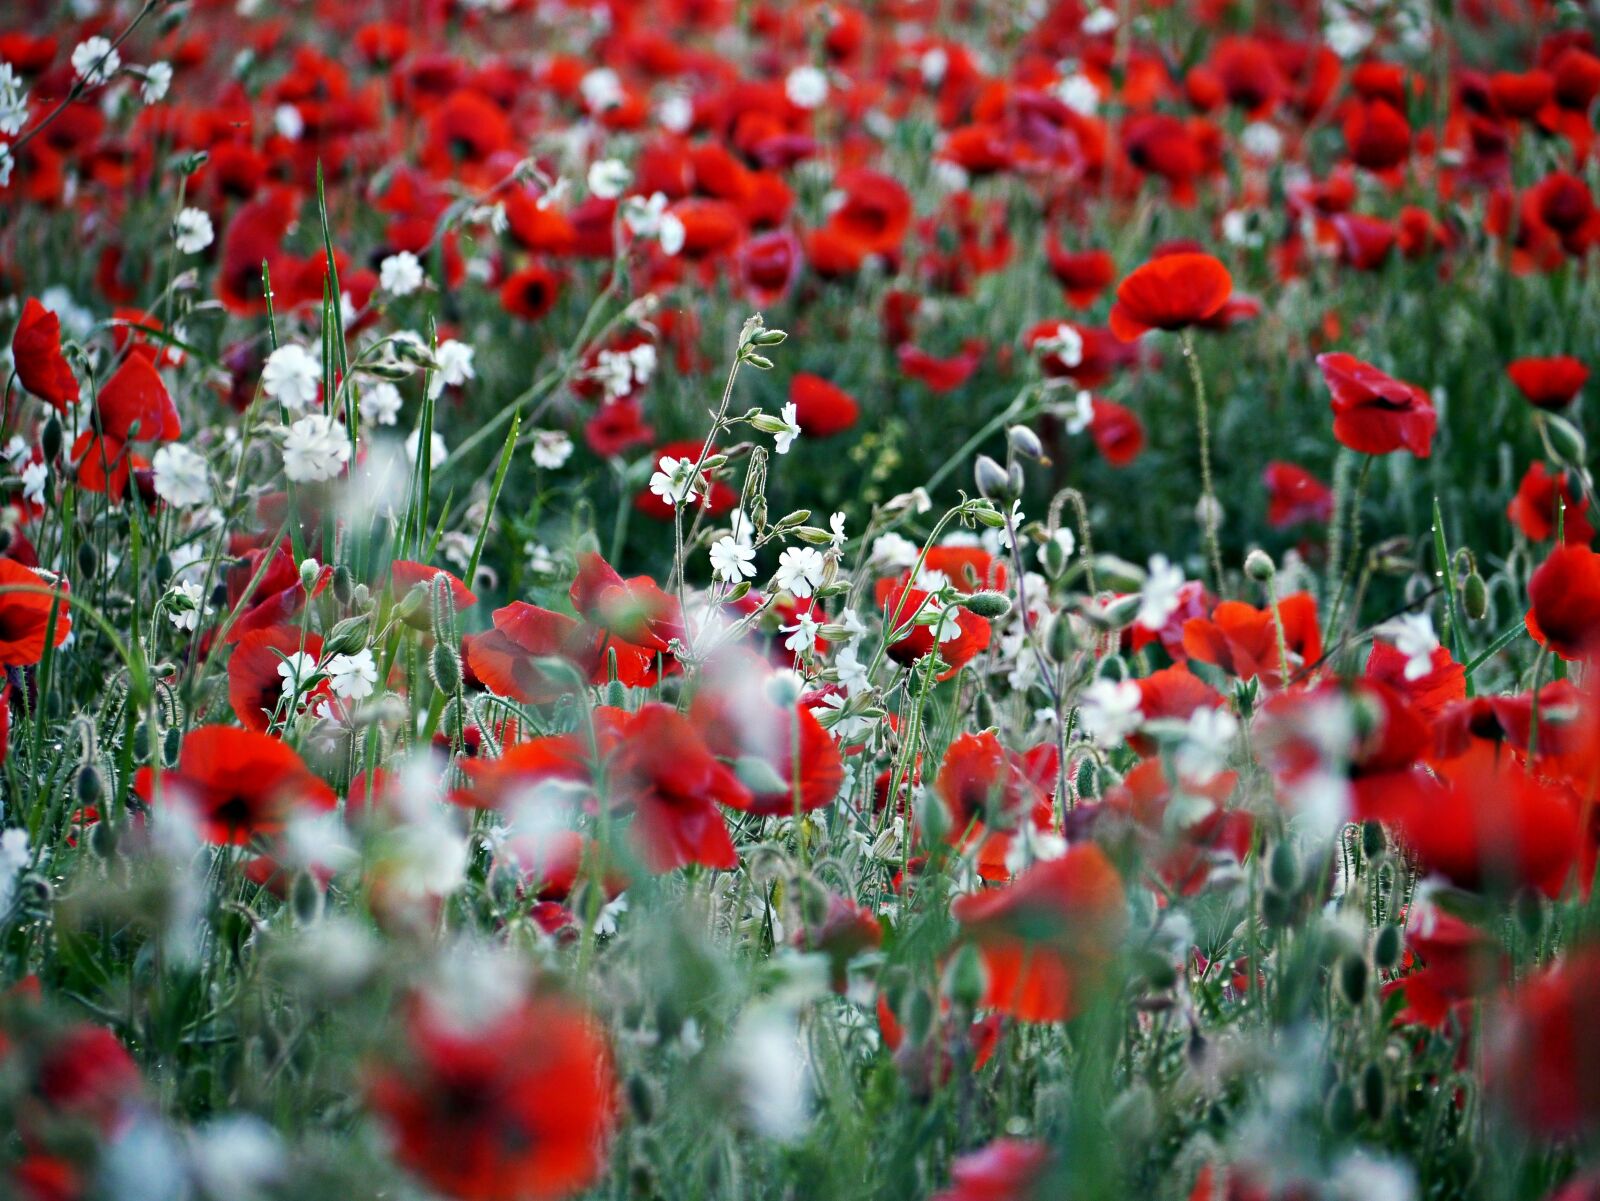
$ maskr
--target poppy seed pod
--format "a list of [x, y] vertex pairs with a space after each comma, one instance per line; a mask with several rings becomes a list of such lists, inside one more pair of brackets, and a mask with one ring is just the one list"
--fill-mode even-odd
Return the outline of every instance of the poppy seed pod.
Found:
[[1374, 941], [1373, 957], [1375, 965], [1381, 970], [1386, 971], [1392, 970], [1399, 964], [1403, 948], [1403, 935], [1400, 927], [1391, 923], [1380, 929]]

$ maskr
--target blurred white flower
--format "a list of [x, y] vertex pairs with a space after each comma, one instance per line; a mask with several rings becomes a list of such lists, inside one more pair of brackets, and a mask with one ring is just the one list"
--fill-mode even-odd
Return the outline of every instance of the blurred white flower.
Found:
[[611, 158], [598, 160], [589, 166], [586, 182], [591, 195], [603, 200], [612, 200], [622, 195], [632, 181], [632, 174], [627, 165], [618, 159]]
[[437, 399], [442, 393], [445, 386], [460, 386], [475, 377], [475, 351], [472, 346], [450, 338], [440, 344], [435, 353], [436, 370], [430, 378], [429, 391], [431, 397]]
[[146, 105], [158, 103], [164, 99], [169, 91], [173, 76], [173, 70], [170, 64], [164, 61], [157, 61], [142, 69], [143, 79], [140, 89], [141, 98]]
[[1117, 681], [1102, 677], [1094, 681], [1084, 692], [1079, 705], [1079, 722], [1086, 734], [1100, 746], [1110, 748], [1119, 744], [1141, 724], [1141, 694], [1137, 684], [1130, 680]]
[[814, 652], [820, 625], [809, 612], [798, 612], [794, 624], [781, 626], [781, 632], [790, 635], [784, 642], [786, 649], [797, 654], [810, 654]]
[[42, 462], [31, 461], [21, 470], [22, 492], [24, 501], [33, 505], [43, 505], [45, 488], [49, 476], [48, 467]]
[[21, 131], [26, 123], [29, 109], [27, 93], [20, 78], [8, 62], [0, 61], [0, 135], [13, 136]]
[[827, 98], [829, 91], [828, 79], [820, 69], [809, 65], [802, 65], [791, 70], [785, 80], [785, 94], [789, 101], [799, 109], [810, 110], [818, 108]]
[[303, 409], [316, 402], [319, 397], [322, 368], [319, 360], [299, 344], [287, 343], [271, 352], [264, 365], [262, 373], [262, 389], [270, 398], [287, 407], [294, 409]]
[[1381, 624], [1375, 632], [1392, 642], [1398, 651], [1408, 658], [1403, 675], [1408, 680], [1413, 681], [1423, 678], [1433, 670], [1433, 654], [1441, 647], [1431, 619], [1427, 612], [1414, 612], [1401, 615]]
[[214, 240], [214, 228], [210, 217], [205, 211], [192, 207], [186, 207], [177, 214], [173, 224], [173, 232], [176, 248], [182, 253], [188, 254], [199, 253], [211, 245]]
[[158, 448], [153, 457], [154, 485], [156, 493], [161, 499], [178, 508], [193, 507], [208, 503], [211, 498], [210, 480], [206, 459], [181, 443], [169, 443]]
[[120, 53], [114, 48], [110, 40], [102, 36], [93, 36], [76, 45], [72, 53], [71, 62], [75, 76], [87, 86], [92, 87], [104, 83], [114, 75], [121, 65]]
[[418, 290], [423, 285], [424, 275], [421, 264], [416, 255], [409, 251], [401, 251], [382, 259], [379, 270], [379, 286], [385, 292], [396, 297], [408, 296]]
[[797, 421], [797, 404], [790, 402], [783, 405], [782, 414], [783, 428], [774, 432], [775, 448], [777, 453], [781, 455], [788, 453], [792, 445], [802, 432]]
[[1160, 553], [1150, 556], [1146, 580], [1140, 594], [1140, 605], [1135, 622], [1148, 630], [1161, 630], [1180, 604], [1180, 593], [1185, 581], [1183, 571]]
[[349, 458], [350, 444], [344, 428], [325, 414], [315, 413], [295, 421], [286, 434], [283, 451], [285, 471], [290, 480], [301, 483], [319, 482], [331, 479], [338, 475]]
[[278, 135], [291, 142], [299, 140], [303, 136], [305, 125], [304, 117], [296, 105], [285, 103], [280, 105], [274, 110], [273, 119], [274, 128]]
[[362, 415], [378, 425], [390, 426], [395, 425], [403, 403], [401, 393], [396, 385], [387, 381], [379, 381], [369, 386], [361, 397], [359, 408]]
[[687, 232], [682, 220], [675, 214], [668, 212], [661, 217], [659, 224], [659, 241], [662, 251], [669, 256], [675, 256], [681, 252], [685, 245]]
[[534, 434], [532, 453], [532, 459], [536, 466], [546, 470], [556, 470], [564, 466], [573, 453], [574, 447], [572, 440], [565, 432], [556, 430], [536, 430]]
[[168, 592], [164, 600], [169, 620], [177, 630], [192, 632], [196, 630], [202, 617], [211, 615], [211, 607], [203, 604], [203, 594], [199, 585], [190, 581], [176, 583]]
[[336, 696], [348, 700], [361, 700], [373, 694], [378, 677], [377, 667], [371, 650], [365, 648], [353, 654], [341, 654], [333, 656], [326, 665], [331, 687]]
[[31, 858], [29, 851], [29, 837], [26, 829], [12, 828], [0, 832], [0, 915], [4, 914], [10, 907], [14, 893], [16, 875], [30, 864]]

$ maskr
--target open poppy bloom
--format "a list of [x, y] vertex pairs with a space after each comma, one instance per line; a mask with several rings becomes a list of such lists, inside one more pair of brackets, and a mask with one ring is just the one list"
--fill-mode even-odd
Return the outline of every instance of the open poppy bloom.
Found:
[[398, 1057], [371, 1070], [365, 1089], [369, 1106], [392, 1129], [397, 1159], [435, 1190], [461, 1201], [549, 1201], [572, 1194], [598, 1179], [604, 1169], [606, 1141], [615, 1121], [616, 1087], [609, 1048], [601, 1031], [569, 1001], [542, 997], [518, 1001], [480, 1025], [468, 1024], [424, 997], [412, 1001], [405, 1025], [405, 1046]]
[[1073, 847], [1060, 857], [1035, 864], [1009, 885], [957, 898], [951, 909], [955, 917], [980, 950], [988, 975], [984, 1005], [1025, 1021], [1049, 1022], [1070, 1020], [1079, 1011], [1121, 941], [1128, 920], [1121, 877], [1099, 846], [1087, 842]]
[[1040, 1194], [1051, 1160], [1050, 1148], [1042, 1142], [1000, 1137], [984, 1147], [959, 1157], [951, 1165], [951, 1187], [934, 1195], [929, 1201], [1026, 1201]]
[[1268, 523], [1275, 528], [1282, 528], [1306, 522], [1325, 522], [1330, 519], [1333, 507], [1333, 491], [1301, 467], [1288, 462], [1274, 461], [1268, 464], [1263, 473], [1263, 480], [1268, 491]]
[[[936, 648], [941, 658], [950, 666], [942, 678], [948, 678], [989, 646], [992, 632], [990, 622], [957, 604], [939, 626], [913, 624], [912, 619], [920, 613], [926, 614], [933, 602], [932, 594], [910, 586], [906, 574], [898, 579], [878, 580], [875, 591], [876, 602], [892, 632], [905, 631], [888, 648], [888, 655], [902, 665], [910, 665]], [[935, 629], [942, 631], [946, 637], [936, 642]]]
[[63, 412], [80, 398], [80, 387], [61, 349], [60, 318], [33, 298], [29, 298], [25, 303], [13, 337], [12, 354], [18, 379], [24, 389]]
[[1425, 390], [1392, 377], [1353, 356], [1340, 352], [1319, 355], [1316, 361], [1331, 392], [1335, 437], [1346, 447], [1365, 454], [1387, 454], [1404, 447], [1420, 458], [1428, 457], [1437, 425], [1437, 413]]
[[0, 558], [0, 590], [0, 618], [0, 665], [23, 666], [38, 663], [42, 658], [54, 619], [53, 645], [59, 647], [71, 633], [72, 623], [67, 597], [69, 587], [66, 580], [23, 565], [10, 558]]
[[327, 809], [337, 804], [333, 790], [311, 772], [299, 755], [279, 739], [254, 731], [215, 725], [194, 727], [184, 738], [176, 767], [161, 773], [159, 784], [151, 767], [141, 768], [134, 781], [135, 792], [147, 803], [190, 805], [206, 839], [217, 844], [245, 844], [258, 835], [277, 834], [298, 808]]
[[797, 373], [790, 382], [789, 398], [796, 408], [796, 421], [807, 437], [827, 437], [842, 433], [854, 427], [859, 419], [859, 405], [849, 394], [834, 384], [818, 376], [806, 373]]
[[[585, 733], [544, 736], [511, 746], [499, 759], [472, 759], [462, 764], [470, 785], [451, 796], [458, 804], [501, 811], [555, 794], [580, 800], [585, 809], [596, 811], [602, 803], [619, 815], [633, 814], [631, 833], [638, 855], [655, 871], [668, 871], [691, 862], [726, 870], [738, 866], [738, 855], [717, 805], [751, 811], [756, 799], [736, 773], [713, 754], [687, 719], [665, 704], [651, 703], [632, 713], [604, 707], [594, 710], [594, 741]], [[594, 790], [602, 777], [607, 787], [603, 799]]]
[[1572, 356], [1554, 356], [1550, 357], [1526, 357], [1514, 361], [1507, 367], [1507, 375], [1527, 400], [1538, 408], [1549, 410], [1561, 410], [1573, 401], [1586, 383], [1589, 373], [1587, 365]]
[[[1285, 683], [1274, 616], [1271, 607], [1258, 609], [1244, 602], [1221, 601], [1209, 617], [1190, 618], [1183, 626], [1183, 649], [1189, 657], [1221, 668], [1241, 681], [1258, 676], [1266, 687], [1277, 688]], [[1323, 652], [1314, 601], [1309, 593], [1296, 593], [1282, 598], [1278, 606], [1283, 625], [1289, 675], [1315, 662]]]
[[1563, 543], [1588, 545], [1596, 533], [1588, 517], [1589, 499], [1581, 490], [1573, 491], [1565, 472], [1553, 475], [1542, 461], [1535, 460], [1528, 468], [1515, 495], [1507, 507], [1507, 516], [1526, 537], [1535, 542], [1545, 541], [1555, 536], [1559, 514]]
[[834, 801], [844, 780], [843, 760], [836, 744], [803, 702], [786, 711], [771, 701], [759, 687], [727, 681], [699, 691], [690, 709], [690, 720], [712, 752], [730, 763], [751, 792], [749, 811], [768, 816], [820, 809]]
[[1530, 578], [1528, 586], [1530, 605], [1525, 618], [1526, 627], [1534, 640], [1562, 658], [1570, 661], [1588, 658], [1600, 648], [1600, 555], [1584, 546], [1563, 545], [1555, 548]]
[[1574, 948], [1565, 959], [1524, 981], [1509, 998], [1490, 1037], [1485, 1074], [1491, 1089], [1528, 1128], [1552, 1138], [1573, 1138], [1600, 1128], [1600, 1044], [1592, 1035], [1600, 1021], [1600, 950], [1591, 945]]
[[1198, 324], [1217, 313], [1224, 306], [1232, 292], [1232, 278], [1224, 264], [1209, 254], [1185, 252], [1159, 256], [1135, 270], [1119, 284], [1109, 320], [1113, 333], [1123, 341], [1132, 341], [1152, 329], [1174, 331]]
[[[1167, 888], [1180, 895], [1192, 895], [1204, 889], [1218, 860], [1242, 863], [1253, 843], [1254, 820], [1249, 812], [1225, 806], [1239, 781], [1236, 772], [1221, 772], [1204, 782], [1184, 781], [1175, 791], [1159, 758], [1146, 758], [1130, 771], [1121, 783], [1108, 790], [1104, 802], [1107, 812], [1125, 816], [1136, 830], [1140, 844], [1148, 849], [1147, 862]], [[1168, 810], [1178, 794], [1198, 810], [1196, 818], [1179, 823], [1169, 820]]]

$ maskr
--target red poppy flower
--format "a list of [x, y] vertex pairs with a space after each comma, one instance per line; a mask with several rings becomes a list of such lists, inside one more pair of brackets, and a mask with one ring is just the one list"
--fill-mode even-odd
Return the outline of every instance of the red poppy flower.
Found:
[[[1267, 688], [1278, 688], [1284, 683], [1273, 613], [1270, 607], [1259, 609], [1240, 601], [1221, 601], [1209, 618], [1191, 618], [1183, 626], [1183, 649], [1190, 658], [1215, 665], [1241, 681], [1258, 676]], [[1319, 659], [1322, 649], [1314, 599], [1304, 592], [1283, 597], [1278, 607], [1283, 625], [1290, 674]]]
[[24, 389], [63, 412], [80, 398], [80, 387], [61, 349], [59, 317], [35, 299], [29, 298], [25, 304], [13, 336], [12, 351], [17, 376]]
[[951, 1166], [951, 1187], [933, 1196], [929, 1201], [1026, 1201], [1039, 1195], [1051, 1158], [1049, 1148], [1042, 1143], [1010, 1138], [999, 1138], [979, 1150], [958, 1157]]
[[396, 1159], [438, 1192], [461, 1201], [553, 1201], [576, 1192], [599, 1179], [605, 1169], [605, 1143], [615, 1122], [616, 1087], [609, 1047], [599, 1029], [572, 1003], [549, 996], [518, 1002], [483, 1023], [465, 1023], [427, 999], [416, 999], [408, 1009], [404, 1055], [372, 1071], [365, 1088], [369, 1106], [393, 1130]]
[[40, 1096], [55, 1112], [89, 1121], [104, 1134], [110, 1136], [131, 1119], [144, 1088], [138, 1066], [112, 1031], [84, 1022], [69, 1027], [44, 1047], [36, 1068], [36, 1087]]
[[555, 305], [560, 296], [560, 277], [553, 271], [543, 265], [535, 264], [524, 268], [508, 277], [500, 287], [501, 306], [509, 313], [530, 322], [538, 321], [547, 315]]
[[1573, 401], [1586, 383], [1589, 373], [1587, 365], [1572, 356], [1554, 356], [1545, 358], [1527, 357], [1515, 360], [1507, 367], [1507, 375], [1530, 403], [1542, 409], [1557, 410], [1564, 408]]
[[1288, 462], [1271, 461], [1265, 469], [1262, 477], [1269, 496], [1267, 523], [1275, 528], [1282, 528], [1304, 522], [1326, 522], [1331, 518], [1333, 503], [1332, 490], [1301, 467]]
[[1379, 638], [1374, 640], [1363, 674], [1368, 679], [1383, 683], [1400, 695], [1420, 717], [1431, 721], [1452, 704], [1465, 698], [1465, 670], [1444, 646], [1436, 647], [1429, 659], [1429, 671], [1415, 678], [1408, 674], [1410, 658], [1389, 642]]
[[938, 357], [909, 343], [897, 347], [896, 354], [902, 374], [921, 382], [935, 393], [945, 393], [957, 389], [973, 375], [981, 360], [981, 348], [970, 346], [954, 356]]
[[1149, 847], [1146, 860], [1166, 887], [1184, 896], [1200, 892], [1211, 879], [1214, 866], [1225, 857], [1242, 863], [1253, 843], [1254, 820], [1248, 812], [1225, 807], [1239, 780], [1235, 772], [1222, 772], [1202, 783], [1186, 779], [1181, 790], [1185, 797], [1210, 803], [1210, 810], [1174, 824], [1166, 814], [1175, 794], [1165, 766], [1158, 757], [1143, 759], [1120, 783], [1107, 791], [1104, 803], [1107, 812], [1124, 815], [1138, 830], [1140, 843]]
[[847, 431], [855, 426], [859, 418], [859, 407], [856, 401], [842, 389], [821, 377], [806, 373], [797, 373], [790, 382], [789, 399], [796, 407], [796, 421], [807, 437], [828, 437]]
[[[989, 645], [992, 631], [988, 621], [958, 605], [954, 616], [960, 633], [938, 644], [939, 657], [951, 666], [942, 678], [949, 678]], [[926, 608], [932, 594], [909, 586], [905, 576], [898, 579], [884, 579], [877, 582], [875, 592], [877, 607], [895, 631], [907, 626], [914, 615]], [[934, 627], [926, 625], [911, 625], [910, 630], [888, 647], [888, 655], [903, 666], [912, 664], [936, 648]]]
[[1048, 825], [1051, 817], [1050, 800], [1034, 781], [1027, 760], [1005, 749], [992, 732], [959, 735], [948, 747], [933, 787], [950, 814], [952, 836], [960, 837], [976, 824], [990, 828], [1012, 827], [1022, 820], [1033, 816], [1042, 803], [1044, 824]]
[[331, 809], [337, 802], [332, 789], [310, 771], [297, 753], [279, 739], [255, 731], [212, 725], [193, 728], [184, 738], [176, 767], [161, 773], [158, 797], [156, 779], [151, 767], [140, 768], [133, 786], [143, 801], [170, 804], [177, 801], [191, 805], [207, 840], [220, 844], [245, 844], [255, 836], [279, 832], [297, 808]]
[[1132, 341], [1153, 329], [1174, 331], [1202, 322], [1222, 308], [1232, 292], [1232, 278], [1225, 266], [1212, 255], [1197, 253], [1163, 254], [1135, 270], [1119, 284], [1110, 317], [1110, 328], [1121, 341]]
[[1387, 454], [1404, 447], [1420, 458], [1429, 456], [1438, 416], [1425, 390], [1392, 377], [1349, 354], [1340, 352], [1319, 355], [1316, 361], [1331, 392], [1335, 437], [1348, 448], [1366, 454]]
[[477, 603], [477, 596], [464, 582], [452, 573], [425, 563], [407, 560], [393, 560], [390, 567], [390, 576], [393, 593], [397, 600], [406, 597], [418, 584], [431, 588], [435, 579], [442, 577], [446, 580], [458, 613], [472, 608]]
[[161, 377], [147, 356], [131, 353], [100, 389], [96, 400], [104, 436], [122, 441], [172, 441], [181, 436], [181, 424], [175, 407]]
[[1574, 1138], [1600, 1127], [1600, 1043], [1593, 1035], [1600, 1022], [1600, 948], [1579, 945], [1561, 961], [1526, 980], [1513, 992], [1492, 1031], [1485, 1069], [1487, 1084], [1528, 1128], [1552, 1138]]
[[1063, 290], [1068, 302], [1077, 308], [1085, 308], [1093, 304], [1115, 278], [1115, 262], [1110, 253], [1102, 250], [1067, 251], [1052, 237], [1047, 244], [1047, 256], [1051, 271]]
[[614, 657], [617, 679], [627, 687], [647, 687], [658, 680], [658, 652], [608, 636], [605, 632], [569, 616], [522, 602], [514, 602], [493, 612], [491, 630], [462, 638], [465, 666], [472, 680], [496, 693], [531, 705], [551, 704], [573, 691], [570, 675], [549, 669], [543, 659], [564, 658], [591, 684], [607, 683]]
[[1097, 397], [1093, 397], [1090, 434], [1100, 452], [1112, 467], [1123, 467], [1134, 461], [1142, 451], [1145, 443], [1145, 432], [1142, 422], [1134, 412], [1121, 404]]
[[988, 975], [984, 1005], [1025, 1021], [1067, 1021], [1078, 1013], [1121, 940], [1128, 921], [1121, 877], [1099, 846], [1082, 842], [1059, 858], [1035, 864], [1005, 888], [990, 889], [956, 899], [951, 909], [955, 917], [981, 951]]
[[751, 793], [748, 811], [768, 817], [819, 809], [833, 802], [844, 780], [843, 761], [836, 744], [804, 703], [786, 711], [773, 703], [746, 679], [742, 685], [707, 688], [698, 693], [690, 709], [690, 720], [710, 751], [733, 764]]
[[1525, 618], [1526, 627], [1534, 640], [1566, 660], [1586, 659], [1600, 647], [1600, 555], [1584, 546], [1563, 545], [1555, 548], [1529, 579], [1530, 607]]
[[1580, 490], [1575, 495], [1565, 472], [1554, 476], [1542, 461], [1534, 461], [1524, 475], [1517, 493], [1507, 507], [1507, 517], [1530, 541], [1541, 542], [1555, 536], [1559, 507], [1564, 543], [1586, 545], [1592, 541], [1595, 531], [1587, 516], [1589, 497]]
[[683, 623], [677, 600], [663, 592], [649, 576], [640, 576], [625, 580], [595, 551], [579, 555], [579, 571], [570, 589], [570, 598], [575, 609], [589, 621], [624, 641], [657, 652], [666, 652], [670, 640], [683, 636]]
[[[309, 656], [313, 662], [321, 657], [323, 640], [315, 633], [288, 626], [274, 626], [252, 631], [238, 641], [228, 662], [229, 699], [232, 710], [246, 728], [264, 733], [269, 730], [272, 716], [283, 702], [285, 677], [279, 670], [286, 660], [298, 653]], [[302, 705], [317, 695], [328, 695], [328, 686], [325, 682], [313, 690], [302, 690], [300, 696]], [[301, 677], [309, 675], [309, 670], [301, 670]], [[284, 713], [292, 717], [292, 712], [285, 706]]]
[[1349, 158], [1355, 164], [1373, 171], [1389, 171], [1406, 162], [1410, 155], [1412, 130], [1405, 116], [1386, 98], [1352, 102], [1343, 121], [1343, 131]]
[[842, 172], [835, 182], [835, 188], [845, 199], [830, 215], [825, 230], [849, 244], [858, 256], [875, 255], [891, 257], [897, 254], [910, 226], [913, 210], [911, 196], [900, 182], [885, 174], [863, 169]]
[[37, 663], [42, 659], [53, 612], [55, 624], [53, 646], [60, 646], [71, 632], [72, 624], [70, 609], [66, 599], [70, 589], [64, 578], [58, 580], [8, 558], [0, 558], [0, 588], [14, 591], [0, 591], [0, 665], [25, 666]]
[[1406, 925], [1407, 959], [1421, 963], [1385, 988], [1385, 997], [1394, 991], [1403, 995], [1406, 1007], [1394, 1016], [1397, 1025], [1415, 1023], [1442, 1030], [1450, 1018], [1477, 999], [1491, 995], [1506, 979], [1509, 966], [1507, 957], [1497, 941], [1483, 931], [1434, 906], [1413, 903]]

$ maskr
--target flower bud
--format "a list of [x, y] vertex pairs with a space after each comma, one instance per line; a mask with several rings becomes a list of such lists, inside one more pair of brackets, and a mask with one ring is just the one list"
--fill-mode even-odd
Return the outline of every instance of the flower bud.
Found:
[[1004, 617], [1011, 609], [1011, 603], [1008, 597], [998, 591], [984, 590], [970, 594], [961, 604], [975, 615], [991, 620], [996, 620]]
[[302, 588], [308, 593], [312, 592], [316, 586], [322, 570], [320, 563], [313, 557], [308, 557], [299, 564], [299, 577]]
[[1010, 480], [1006, 471], [996, 460], [986, 455], [978, 455], [974, 468], [974, 476], [976, 487], [981, 495], [990, 500], [1010, 501], [1013, 497], [1010, 486]]
[[1380, 929], [1374, 941], [1373, 957], [1375, 965], [1382, 971], [1391, 971], [1399, 964], [1403, 950], [1403, 935], [1399, 926], [1391, 923]]
[[462, 680], [460, 659], [455, 649], [447, 643], [440, 642], [435, 644], [430, 657], [431, 674], [436, 687], [442, 692], [452, 694], [460, 687]]
[[1259, 582], [1265, 582], [1273, 579], [1276, 573], [1276, 567], [1270, 555], [1259, 549], [1253, 549], [1247, 556], [1245, 562], [1245, 569], [1250, 578]]
[[1544, 419], [1547, 438], [1551, 451], [1563, 466], [1582, 470], [1587, 460], [1586, 441], [1578, 428], [1565, 418], [1554, 414], [1545, 414]]
[[1021, 425], [1008, 427], [1007, 434], [1008, 442], [1012, 450], [1016, 454], [1041, 463], [1049, 463], [1038, 436], [1031, 428]]
[[1480, 574], [1475, 570], [1468, 574], [1463, 584], [1461, 597], [1464, 614], [1472, 621], [1481, 621], [1487, 616], [1489, 599], [1486, 583]]

